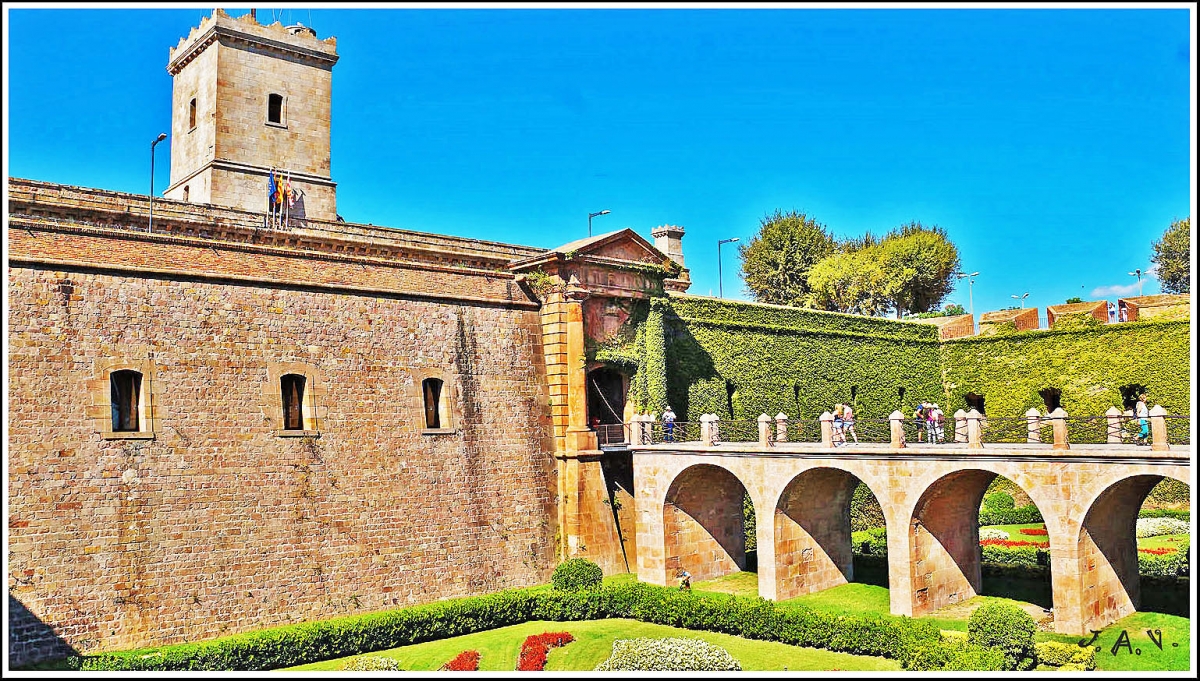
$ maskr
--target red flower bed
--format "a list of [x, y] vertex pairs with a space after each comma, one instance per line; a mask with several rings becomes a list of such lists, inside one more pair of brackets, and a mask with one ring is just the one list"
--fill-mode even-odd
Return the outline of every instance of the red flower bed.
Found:
[[517, 671], [543, 671], [547, 662], [548, 653], [550, 649], [563, 646], [575, 640], [572, 634], [565, 632], [557, 633], [544, 633], [540, 635], [529, 636], [522, 645], [517, 667]]
[[1008, 548], [1030, 546], [1038, 548], [1049, 548], [1049, 542], [1035, 542], [1019, 540], [985, 539], [980, 541], [980, 546], [999, 546]]
[[1160, 548], [1142, 548], [1138, 551], [1153, 555], [1163, 555], [1176, 552], [1176, 549], [1171, 547], [1164, 547]]
[[480, 653], [472, 650], [462, 652], [453, 659], [441, 667], [438, 671], [478, 671], [479, 667]]
[[1048, 536], [1048, 530], [1044, 528], [1023, 528], [1019, 530], [1021, 534], [1035, 536]]

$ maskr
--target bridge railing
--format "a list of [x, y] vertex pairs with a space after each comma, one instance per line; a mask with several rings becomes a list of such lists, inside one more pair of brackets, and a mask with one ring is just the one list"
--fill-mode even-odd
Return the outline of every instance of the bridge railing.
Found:
[[[891, 438], [890, 421], [884, 418], [856, 418], [854, 424], [854, 432], [858, 435], [858, 443], [890, 443]], [[846, 439], [848, 443], [855, 443], [854, 436], [847, 432]]]
[[1168, 442], [1172, 444], [1190, 445], [1190, 416], [1186, 415], [1166, 415], [1162, 417], [1165, 423]]
[[[1042, 445], [1056, 449], [1067, 449], [1071, 444], [1090, 445], [1108, 444], [1129, 445], [1139, 440], [1140, 421], [1114, 408], [1104, 415], [1070, 416], [1060, 409], [1048, 415], [1032, 410], [1023, 417], [988, 417], [974, 411], [964, 414], [960, 412], [942, 421], [941, 427], [931, 440], [932, 425], [894, 413], [890, 418], [858, 418], [853, 425], [857, 438], [844, 427], [845, 444], [889, 444], [894, 448], [948, 443], [975, 449], [987, 445]], [[829, 413], [818, 419], [788, 419], [782, 415], [772, 418], [765, 415], [755, 420], [722, 420], [707, 414], [698, 422], [675, 422], [668, 433], [666, 425], [647, 416], [637, 416], [631, 423], [597, 427], [600, 444], [641, 439], [641, 444], [659, 444], [667, 442], [706, 442], [706, 431], [715, 443], [763, 443], [771, 447], [784, 442], [826, 444], [831, 447], [842, 444]], [[1144, 443], [1156, 449], [1190, 445], [1190, 415], [1166, 415], [1164, 408], [1156, 406], [1150, 413], [1150, 436]], [[893, 440], [893, 425], [899, 426], [904, 440]]]

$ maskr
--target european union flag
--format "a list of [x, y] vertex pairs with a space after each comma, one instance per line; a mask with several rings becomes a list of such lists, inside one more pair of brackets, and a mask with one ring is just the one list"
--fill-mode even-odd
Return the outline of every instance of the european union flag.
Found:
[[274, 170], [272, 169], [269, 174], [268, 183], [268, 195], [269, 207], [274, 208], [276, 201], [277, 185]]

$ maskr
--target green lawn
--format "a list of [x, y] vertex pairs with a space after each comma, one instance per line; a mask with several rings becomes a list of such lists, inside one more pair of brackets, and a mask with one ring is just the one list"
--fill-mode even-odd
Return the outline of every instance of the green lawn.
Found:
[[[551, 632], [567, 631], [577, 638], [573, 643], [550, 651], [546, 671], [591, 671], [611, 654], [613, 641], [620, 638], [651, 637], [684, 637], [701, 639], [724, 648], [740, 663], [745, 671], [819, 671], [823, 670], [900, 671], [900, 663], [888, 659], [805, 648], [774, 642], [749, 640], [726, 634], [687, 630], [623, 619], [610, 619], [578, 622], [531, 622], [439, 641], [433, 641], [367, 654], [394, 658], [399, 661], [401, 668], [408, 671], [434, 671], [464, 650], [476, 650], [481, 654], [480, 671], [514, 671], [522, 642], [528, 636]], [[278, 671], [336, 671], [350, 658], [344, 658], [283, 669]]]
[[[1189, 669], [1190, 659], [1191, 622], [1187, 618], [1156, 613], [1135, 613], [1106, 627], [1091, 645], [1100, 649], [1096, 653], [1097, 671], [1185, 671]], [[1083, 637], [1046, 633], [1040, 633], [1035, 636], [1036, 640], [1054, 640], [1073, 644], [1090, 639], [1091, 635]], [[1130, 647], [1119, 646], [1114, 648], [1121, 640], [1121, 631], [1127, 632]], [[1161, 651], [1151, 639], [1146, 630], [1161, 632], [1153, 635], [1163, 643]]]

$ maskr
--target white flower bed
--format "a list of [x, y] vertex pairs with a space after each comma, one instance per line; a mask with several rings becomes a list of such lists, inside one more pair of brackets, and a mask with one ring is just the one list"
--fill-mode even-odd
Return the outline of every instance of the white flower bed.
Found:
[[979, 532], [979, 540], [987, 540], [991, 539], [996, 540], [1009, 540], [1009, 535], [1006, 531], [995, 528], [981, 528]]
[[344, 664], [340, 669], [344, 671], [400, 671], [398, 662], [394, 659], [388, 657], [378, 656], [362, 656], [353, 658]]
[[1178, 534], [1190, 534], [1189, 523], [1180, 519], [1161, 517], [1159, 518], [1138, 518], [1136, 528], [1136, 537], [1141, 538]]
[[594, 671], [741, 671], [740, 663], [722, 648], [698, 639], [672, 638], [657, 639], [647, 638], [614, 641], [612, 656], [596, 667]]

